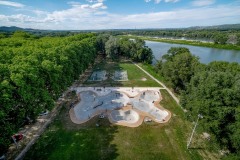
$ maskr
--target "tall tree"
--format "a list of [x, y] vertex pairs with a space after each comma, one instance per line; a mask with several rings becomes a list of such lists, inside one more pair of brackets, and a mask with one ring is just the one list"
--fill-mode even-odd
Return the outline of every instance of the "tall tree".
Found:
[[171, 48], [166, 55], [163, 56], [163, 60], [158, 62], [158, 67], [160, 74], [162, 74], [171, 84], [173, 88], [176, 92], [178, 92], [185, 89], [191, 78], [199, 68], [200, 64], [199, 59], [195, 56], [191, 54], [187, 48], [184, 48], [181, 47], [177, 48]]
[[56, 100], [65, 88], [71, 84], [94, 60], [96, 56], [96, 38], [95, 34], [89, 34], [85, 33], [67, 37], [51, 37], [33, 38], [33, 36], [23, 32], [15, 32], [13, 36], [9, 38], [2, 38], [0, 45], [0, 124], [0, 130], [2, 131], [0, 134], [0, 155], [6, 151], [10, 142], [11, 135], [17, 132], [19, 128], [23, 126], [27, 118], [35, 119], [42, 110], [51, 109], [54, 105], [54, 100]]
[[118, 39], [116, 37], [110, 36], [108, 41], [106, 42], [105, 47], [107, 57], [112, 58], [114, 58], [118, 56], [119, 52], [119, 48]]
[[97, 45], [96, 49], [102, 53], [104, 54], [105, 52], [105, 44], [108, 40], [110, 36], [109, 34], [99, 34], [96, 39], [96, 47]]
[[[181, 97], [181, 102], [182, 106], [189, 110], [189, 117], [193, 117], [200, 113], [205, 117], [201, 121], [201, 126], [206, 130], [216, 137], [217, 141], [223, 148], [227, 148], [232, 153], [240, 154], [240, 145], [239, 132], [239, 127], [240, 121], [239, 117], [240, 105], [240, 77], [239, 72], [231, 71], [233, 64], [220, 62], [214, 62], [214, 65], [210, 64], [205, 70], [197, 73], [193, 76], [186, 90]], [[216, 66], [220, 66], [221, 64], [225, 66], [219, 67], [217, 72], [216, 70]]]

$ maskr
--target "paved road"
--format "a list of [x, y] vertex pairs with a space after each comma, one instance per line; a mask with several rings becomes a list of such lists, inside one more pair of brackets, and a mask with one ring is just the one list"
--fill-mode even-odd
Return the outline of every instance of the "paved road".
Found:
[[134, 65], [135, 65], [145, 73], [158, 83], [165, 89], [167, 90], [167, 91], [178, 104], [179, 104], [179, 100], [172, 92], [169, 88], [168, 88], [161, 82], [155, 78], [149, 73], [143, 69], [143, 68], [138, 65], [139, 64], [134, 63]]

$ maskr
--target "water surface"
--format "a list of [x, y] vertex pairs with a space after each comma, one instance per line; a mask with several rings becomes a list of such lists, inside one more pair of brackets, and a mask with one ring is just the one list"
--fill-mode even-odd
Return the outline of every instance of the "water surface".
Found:
[[[147, 46], [152, 49], [154, 55], [157, 60], [158, 60], [165, 54], [166, 54], [168, 50], [172, 47], [185, 47], [189, 49], [191, 53], [199, 57], [201, 62], [206, 64], [213, 61], [221, 61], [236, 62], [240, 63], [240, 51], [238, 50], [231, 50], [212, 48], [204, 47], [187, 45], [179, 44], [174, 44], [159, 42], [149, 41], [145, 41]], [[154, 65], [156, 62], [156, 60], [154, 60], [153, 63]]]

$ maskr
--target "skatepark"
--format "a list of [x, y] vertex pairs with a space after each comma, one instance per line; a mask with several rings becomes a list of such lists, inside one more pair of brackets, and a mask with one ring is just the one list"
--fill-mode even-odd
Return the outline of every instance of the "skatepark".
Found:
[[127, 87], [79, 87], [74, 89], [78, 95], [80, 101], [74, 107], [70, 109], [70, 116], [71, 120], [75, 123], [80, 124], [84, 123], [88, 121], [92, 118], [99, 115], [103, 115], [108, 118], [110, 122], [115, 124], [120, 125], [131, 127], [136, 127], [142, 124], [145, 117], [147, 117], [156, 122], [161, 123], [165, 123], [169, 120], [171, 116], [170, 112], [165, 109], [158, 104], [162, 99], [160, 91], [160, 88], [155, 87], [151, 88], [137, 87], [139, 88]]

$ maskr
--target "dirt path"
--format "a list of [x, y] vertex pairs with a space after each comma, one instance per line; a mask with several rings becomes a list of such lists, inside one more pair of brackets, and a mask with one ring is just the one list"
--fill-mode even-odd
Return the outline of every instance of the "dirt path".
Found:
[[46, 115], [40, 116], [37, 118], [35, 123], [26, 126], [22, 129], [20, 129], [18, 133], [22, 133], [24, 136], [23, 140], [19, 141], [18, 144], [19, 147], [17, 149], [14, 143], [11, 145], [7, 154], [7, 159], [11, 159], [20, 160], [24, 158], [24, 156], [31, 147], [38, 139], [43, 132], [44, 132], [47, 127], [54, 119], [58, 114], [60, 110], [64, 104], [67, 105], [71, 104], [72, 98], [68, 96], [70, 95], [71, 91], [69, 89], [63, 93], [63, 98], [59, 98], [56, 103], [56, 105], [53, 110]]
[[168, 88], [161, 82], [155, 78], [149, 73], [139, 66], [138, 64], [134, 63], [133, 64], [135, 65], [140, 69], [154, 80], [159, 84], [162, 86], [163, 86], [163, 88], [167, 90], [167, 91], [175, 101], [179, 104], [179, 100], [172, 92], [169, 88]]
[[[22, 133], [24, 136], [23, 140], [19, 141], [18, 144], [18, 148], [14, 145], [16, 144], [11, 144], [8, 151], [6, 155], [7, 159], [11, 159], [20, 160], [24, 158], [24, 156], [31, 147], [37, 140], [41, 134], [45, 131], [46, 127], [51, 123], [59, 112], [63, 105], [64, 103], [68, 106], [70, 105], [73, 100], [72, 98], [68, 96], [68, 92], [69, 94], [71, 92], [71, 88], [78, 86], [79, 86], [87, 79], [89, 75], [92, 71], [92, 66], [89, 66], [82, 75], [81, 74], [78, 81], [77, 81], [62, 94], [61, 98], [60, 98], [56, 101], [56, 105], [52, 111], [47, 115], [41, 116], [36, 119], [36, 123], [28, 125], [18, 131], [18, 133]], [[99, 61], [100, 57], [97, 57], [98, 62]]]
[[[62, 106], [59, 106], [55, 107], [53, 111], [52, 111], [48, 117], [41, 118], [44, 119], [45, 123], [42, 125], [34, 124], [34, 127], [30, 127], [32, 128], [25, 133], [29, 135], [29, 137], [28, 137], [30, 141], [29, 141], [25, 147], [15, 159], [15, 160], [19, 160], [23, 159], [23, 158], [26, 153], [30, 148], [37, 140], [39, 137], [44, 131], [49, 124], [50, 124], [57, 114], [61, 107]], [[34, 137], [31, 137], [32, 132], [33, 132], [33, 128], [38, 125], [38, 129], [36, 134], [32, 135]], [[31, 141], [30, 139], [31, 138]]]

